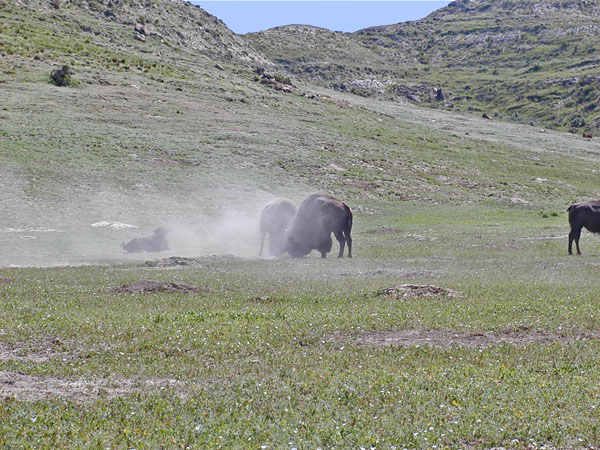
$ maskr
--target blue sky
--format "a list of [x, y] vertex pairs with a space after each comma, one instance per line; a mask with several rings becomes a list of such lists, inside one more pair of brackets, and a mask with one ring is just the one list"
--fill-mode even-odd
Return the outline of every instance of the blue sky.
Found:
[[239, 34], [263, 30], [274, 27], [291, 24], [304, 24], [317, 26], [335, 31], [353, 32], [370, 26], [385, 25], [420, 19], [426, 16], [433, 11], [447, 5], [451, 1], [396, 1], [392, 0], [382, 1], [341, 0], [331, 1], [306, 0], [302, 1], [282, 0], [257, 1], [251, 0], [239, 0], [235, 1], [225, 0], [198, 0], [191, 3], [199, 5], [206, 11], [222, 20], [230, 29]]

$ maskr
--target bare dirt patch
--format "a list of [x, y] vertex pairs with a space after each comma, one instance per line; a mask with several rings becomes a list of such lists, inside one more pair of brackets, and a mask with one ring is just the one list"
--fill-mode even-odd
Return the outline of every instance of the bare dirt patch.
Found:
[[129, 395], [143, 391], [156, 391], [168, 388], [174, 388], [179, 395], [184, 395], [183, 387], [184, 383], [173, 379], [152, 378], [148, 379], [137, 379], [117, 378], [113, 379], [68, 377], [64, 378], [32, 375], [15, 372], [0, 371], [0, 400], [11, 398], [21, 401], [36, 401], [55, 398], [67, 398], [74, 401], [90, 401], [100, 398], [111, 398]]
[[172, 257], [171, 257], [144, 262], [144, 266], [150, 267], [165, 268], [190, 267], [196, 267], [200, 268], [204, 266], [197, 260], [190, 258], [181, 257], [177, 256]]
[[518, 331], [476, 332], [471, 333], [461, 331], [404, 329], [399, 330], [372, 332], [367, 332], [359, 336], [342, 338], [341, 334], [333, 338], [334, 342], [350, 341], [357, 344], [378, 347], [382, 347], [391, 345], [398, 346], [426, 346], [446, 348], [458, 347], [477, 348], [486, 348], [506, 344], [523, 347], [533, 344], [568, 343], [568, 342], [600, 339], [600, 333], [583, 333], [566, 335], [555, 333], [533, 332], [528, 330]]
[[408, 298], [425, 297], [442, 297], [451, 298], [458, 297], [462, 294], [453, 290], [432, 285], [403, 284], [398, 286], [379, 290], [376, 294], [378, 296], [383, 296], [391, 300], [396, 300]]
[[142, 294], [163, 292], [170, 293], [187, 293], [204, 291], [201, 288], [181, 282], [172, 282], [148, 280], [138, 280], [131, 283], [123, 285], [119, 287], [113, 288], [110, 291], [114, 293], [131, 294]]
[[54, 338], [47, 341], [33, 344], [29, 343], [20, 343], [12, 344], [0, 342], [0, 361], [23, 361], [39, 363], [45, 362], [52, 359], [71, 360], [78, 358], [80, 356], [79, 352], [66, 343], [58, 339]]

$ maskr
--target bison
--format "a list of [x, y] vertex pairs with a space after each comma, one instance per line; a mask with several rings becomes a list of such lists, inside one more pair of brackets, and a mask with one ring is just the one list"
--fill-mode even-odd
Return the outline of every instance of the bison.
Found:
[[592, 138], [592, 134], [590, 133], [583, 133], [583, 137], [586, 138], [590, 139]]
[[327, 194], [317, 193], [311, 195], [303, 201], [299, 208], [291, 228], [287, 236], [286, 251], [292, 257], [298, 258], [307, 255], [314, 249], [320, 252], [322, 258], [326, 258], [326, 253], [331, 251], [332, 245], [331, 233], [333, 232], [340, 245], [338, 259], [343, 257], [345, 243], [348, 247], [348, 257], [352, 258], [352, 240], [350, 235], [352, 226], [352, 212], [349, 206], [343, 202]]
[[260, 231], [261, 239], [259, 257], [262, 256], [263, 248], [266, 236], [269, 234], [269, 253], [273, 256], [281, 256], [285, 250], [286, 234], [292, 223], [297, 212], [297, 208], [293, 201], [286, 198], [280, 198], [271, 202], [265, 206], [261, 214], [260, 223]]
[[600, 203], [599, 199], [594, 201], [587, 201], [571, 204], [568, 209], [569, 221], [571, 228], [569, 235], [568, 254], [572, 254], [572, 242], [575, 241], [577, 251], [577, 255], [581, 255], [579, 245], [579, 241], [582, 227], [584, 227], [591, 232], [596, 233], [600, 233]]
[[168, 244], [165, 237], [168, 232], [165, 228], [160, 227], [155, 229], [152, 235], [142, 237], [133, 239], [127, 243], [121, 244], [122, 248], [128, 253], [155, 252], [160, 252], [168, 249]]

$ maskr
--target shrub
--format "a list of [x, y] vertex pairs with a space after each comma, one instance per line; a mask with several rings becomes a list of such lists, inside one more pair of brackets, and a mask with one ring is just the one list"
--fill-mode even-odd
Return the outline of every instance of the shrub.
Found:
[[51, 82], [57, 86], [73, 86], [74, 82], [71, 77], [73, 73], [72, 69], [67, 65], [65, 65], [60, 68], [53, 70], [51, 74]]
[[292, 83], [289, 77], [280, 73], [276, 73], [274, 76], [275, 80], [283, 84], [292, 85]]

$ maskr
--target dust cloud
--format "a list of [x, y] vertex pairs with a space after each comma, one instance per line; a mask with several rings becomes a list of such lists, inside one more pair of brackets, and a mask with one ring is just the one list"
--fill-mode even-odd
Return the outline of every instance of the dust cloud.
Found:
[[[287, 191], [278, 196], [268, 191], [249, 192], [245, 190], [211, 191], [195, 197], [178, 194], [168, 196], [145, 192], [133, 196], [109, 188], [90, 194], [76, 196], [68, 202], [61, 201], [52, 205], [38, 199], [38, 203], [5, 205], [4, 210], [10, 210], [0, 225], [0, 267], [78, 265], [151, 260], [173, 256], [194, 257], [217, 255], [229, 255], [242, 258], [257, 258], [260, 244], [259, 225], [261, 211], [266, 204], [280, 196], [290, 198], [299, 204], [310, 192], [291, 193]], [[151, 235], [158, 226], [168, 229], [167, 239], [170, 249], [157, 253], [127, 254], [120, 245], [134, 238]]]

